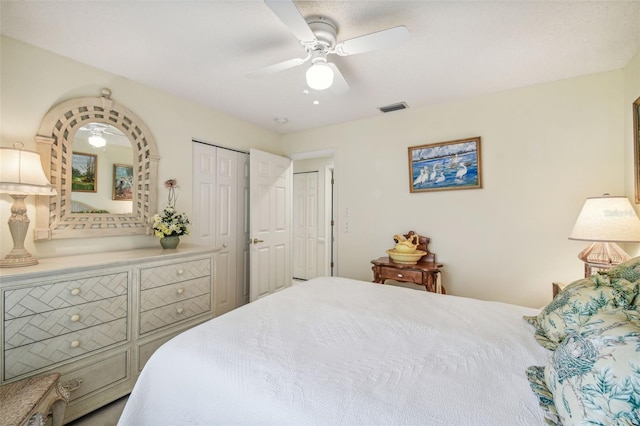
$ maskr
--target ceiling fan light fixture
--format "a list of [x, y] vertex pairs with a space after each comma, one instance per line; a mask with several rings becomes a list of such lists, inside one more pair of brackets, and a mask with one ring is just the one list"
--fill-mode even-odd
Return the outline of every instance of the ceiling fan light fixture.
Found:
[[98, 132], [93, 132], [90, 137], [89, 135], [88, 141], [91, 145], [97, 148], [100, 148], [105, 146], [107, 142], [105, 138], [101, 136]]
[[306, 81], [309, 87], [315, 90], [324, 90], [330, 87], [333, 83], [334, 77], [334, 73], [333, 71], [326, 62], [315, 62], [310, 66], [306, 72]]

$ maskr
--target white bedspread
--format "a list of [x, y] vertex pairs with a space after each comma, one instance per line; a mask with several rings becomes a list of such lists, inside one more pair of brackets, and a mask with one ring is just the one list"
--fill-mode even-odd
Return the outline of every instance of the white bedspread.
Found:
[[525, 376], [526, 366], [545, 364], [549, 352], [535, 342], [533, 328], [522, 319], [522, 315], [534, 315], [538, 310], [494, 302], [489, 302], [340, 278], [319, 278], [292, 287], [235, 310], [183, 333], [161, 347], [147, 363], [127, 403], [119, 425], [133, 426], [246, 424], [305, 425], [544, 425], [543, 414]]

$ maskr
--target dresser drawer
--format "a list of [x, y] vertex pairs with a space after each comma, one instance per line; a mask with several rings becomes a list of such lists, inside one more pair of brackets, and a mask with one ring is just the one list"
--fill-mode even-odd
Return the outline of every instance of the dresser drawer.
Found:
[[380, 270], [380, 275], [382, 279], [389, 279], [406, 282], [413, 282], [417, 284], [422, 284], [422, 271], [402, 270], [396, 268], [382, 267]]
[[101, 390], [112, 384], [119, 382], [128, 378], [128, 366], [129, 352], [123, 352], [80, 368], [69, 372], [62, 375], [60, 379], [61, 384], [70, 392], [70, 402], [96, 391]]
[[158, 287], [142, 291], [140, 297], [140, 304], [142, 312], [146, 311], [177, 302], [185, 300], [211, 292], [211, 278], [208, 276], [193, 280], [167, 285], [162, 287]]
[[56, 337], [11, 349], [5, 350], [4, 354], [5, 368], [5, 374], [4, 381], [54, 364], [63, 361], [98, 350], [113, 344], [127, 340], [127, 321], [125, 317], [117, 320]]
[[168, 305], [141, 313], [140, 317], [139, 332], [141, 334], [147, 333], [166, 326], [170, 325], [197, 315], [211, 311], [211, 294], [205, 294], [200, 296], [183, 301]]
[[170, 335], [153, 341], [140, 346], [138, 350], [138, 362], [137, 373], [141, 372], [143, 368], [154, 352], [161, 346], [173, 338], [175, 334]]
[[123, 295], [127, 294], [128, 288], [128, 272], [120, 272], [60, 281], [50, 284], [38, 285], [30, 287], [5, 291], [5, 319], [11, 319], [40, 313], [71, 306]]
[[202, 259], [200, 260], [180, 262], [141, 269], [140, 274], [140, 286], [142, 290], [193, 279], [211, 275], [211, 259]]
[[83, 329], [122, 318], [126, 318], [127, 314], [128, 300], [126, 295], [116, 297], [33, 315], [5, 321], [5, 349], [10, 349]]

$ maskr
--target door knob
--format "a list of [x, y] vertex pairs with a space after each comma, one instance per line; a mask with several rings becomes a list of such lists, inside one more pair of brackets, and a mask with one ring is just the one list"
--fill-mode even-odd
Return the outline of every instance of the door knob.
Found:
[[254, 238], [251, 242], [250, 240], [251, 243], [255, 244], [264, 242], [264, 240], [262, 240]]

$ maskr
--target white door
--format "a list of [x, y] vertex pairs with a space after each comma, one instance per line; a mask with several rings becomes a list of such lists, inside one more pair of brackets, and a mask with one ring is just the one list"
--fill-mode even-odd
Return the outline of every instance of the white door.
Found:
[[236, 307], [237, 284], [236, 245], [237, 219], [239, 213], [237, 209], [237, 161], [236, 152], [229, 150], [216, 148], [216, 176], [215, 235], [216, 245], [222, 249], [216, 253], [215, 263], [215, 316], [228, 312]]
[[323, 207], [320, 202], [319, 193], [319, 172], [309, 172], [295, 173], [293, 179], [293, 233], [294, 237], [293, 254], [293, 277], [300, 279], [310, 279], [318, 276], [319, 258], [318, 212]]
[[190, 236], [193, 243], [212, 247], [216, 245], [215, 234], [215, 199], [216, 193], [215, 186], [216, 152], [215, 147], [208, 146], [198, 143], [192, 143], [193, 190], [193, 205], [194, 209]]
[[194, 215], [192, 222], [191, 237], [194, 244], [216, 247], [220, 249], [216, 254], [214, 276], [214, 312], [216, 317], [248, 302], [248, 218], [246, 212], [247, 207], [248, 175], [247, 154], [213, 146], [193, 142], [193, 195]]
[[250, 149], [250, 236], [251, 240], [250, 259], [250, 300], [253, 301], [292, 285], [291, 254], [292, 168], [291, 159], [256, 150]]
[[238, 153], [238, 208], [237, 241], [238, 246], [237, 265], [237, 278], [238, 284], [237, 288], [236, 305], [239, 306], [249, 303], [249, 261], [250, 257], [248, 241], [250, 237], [249, 214], [249, 155], [245, 153]]

